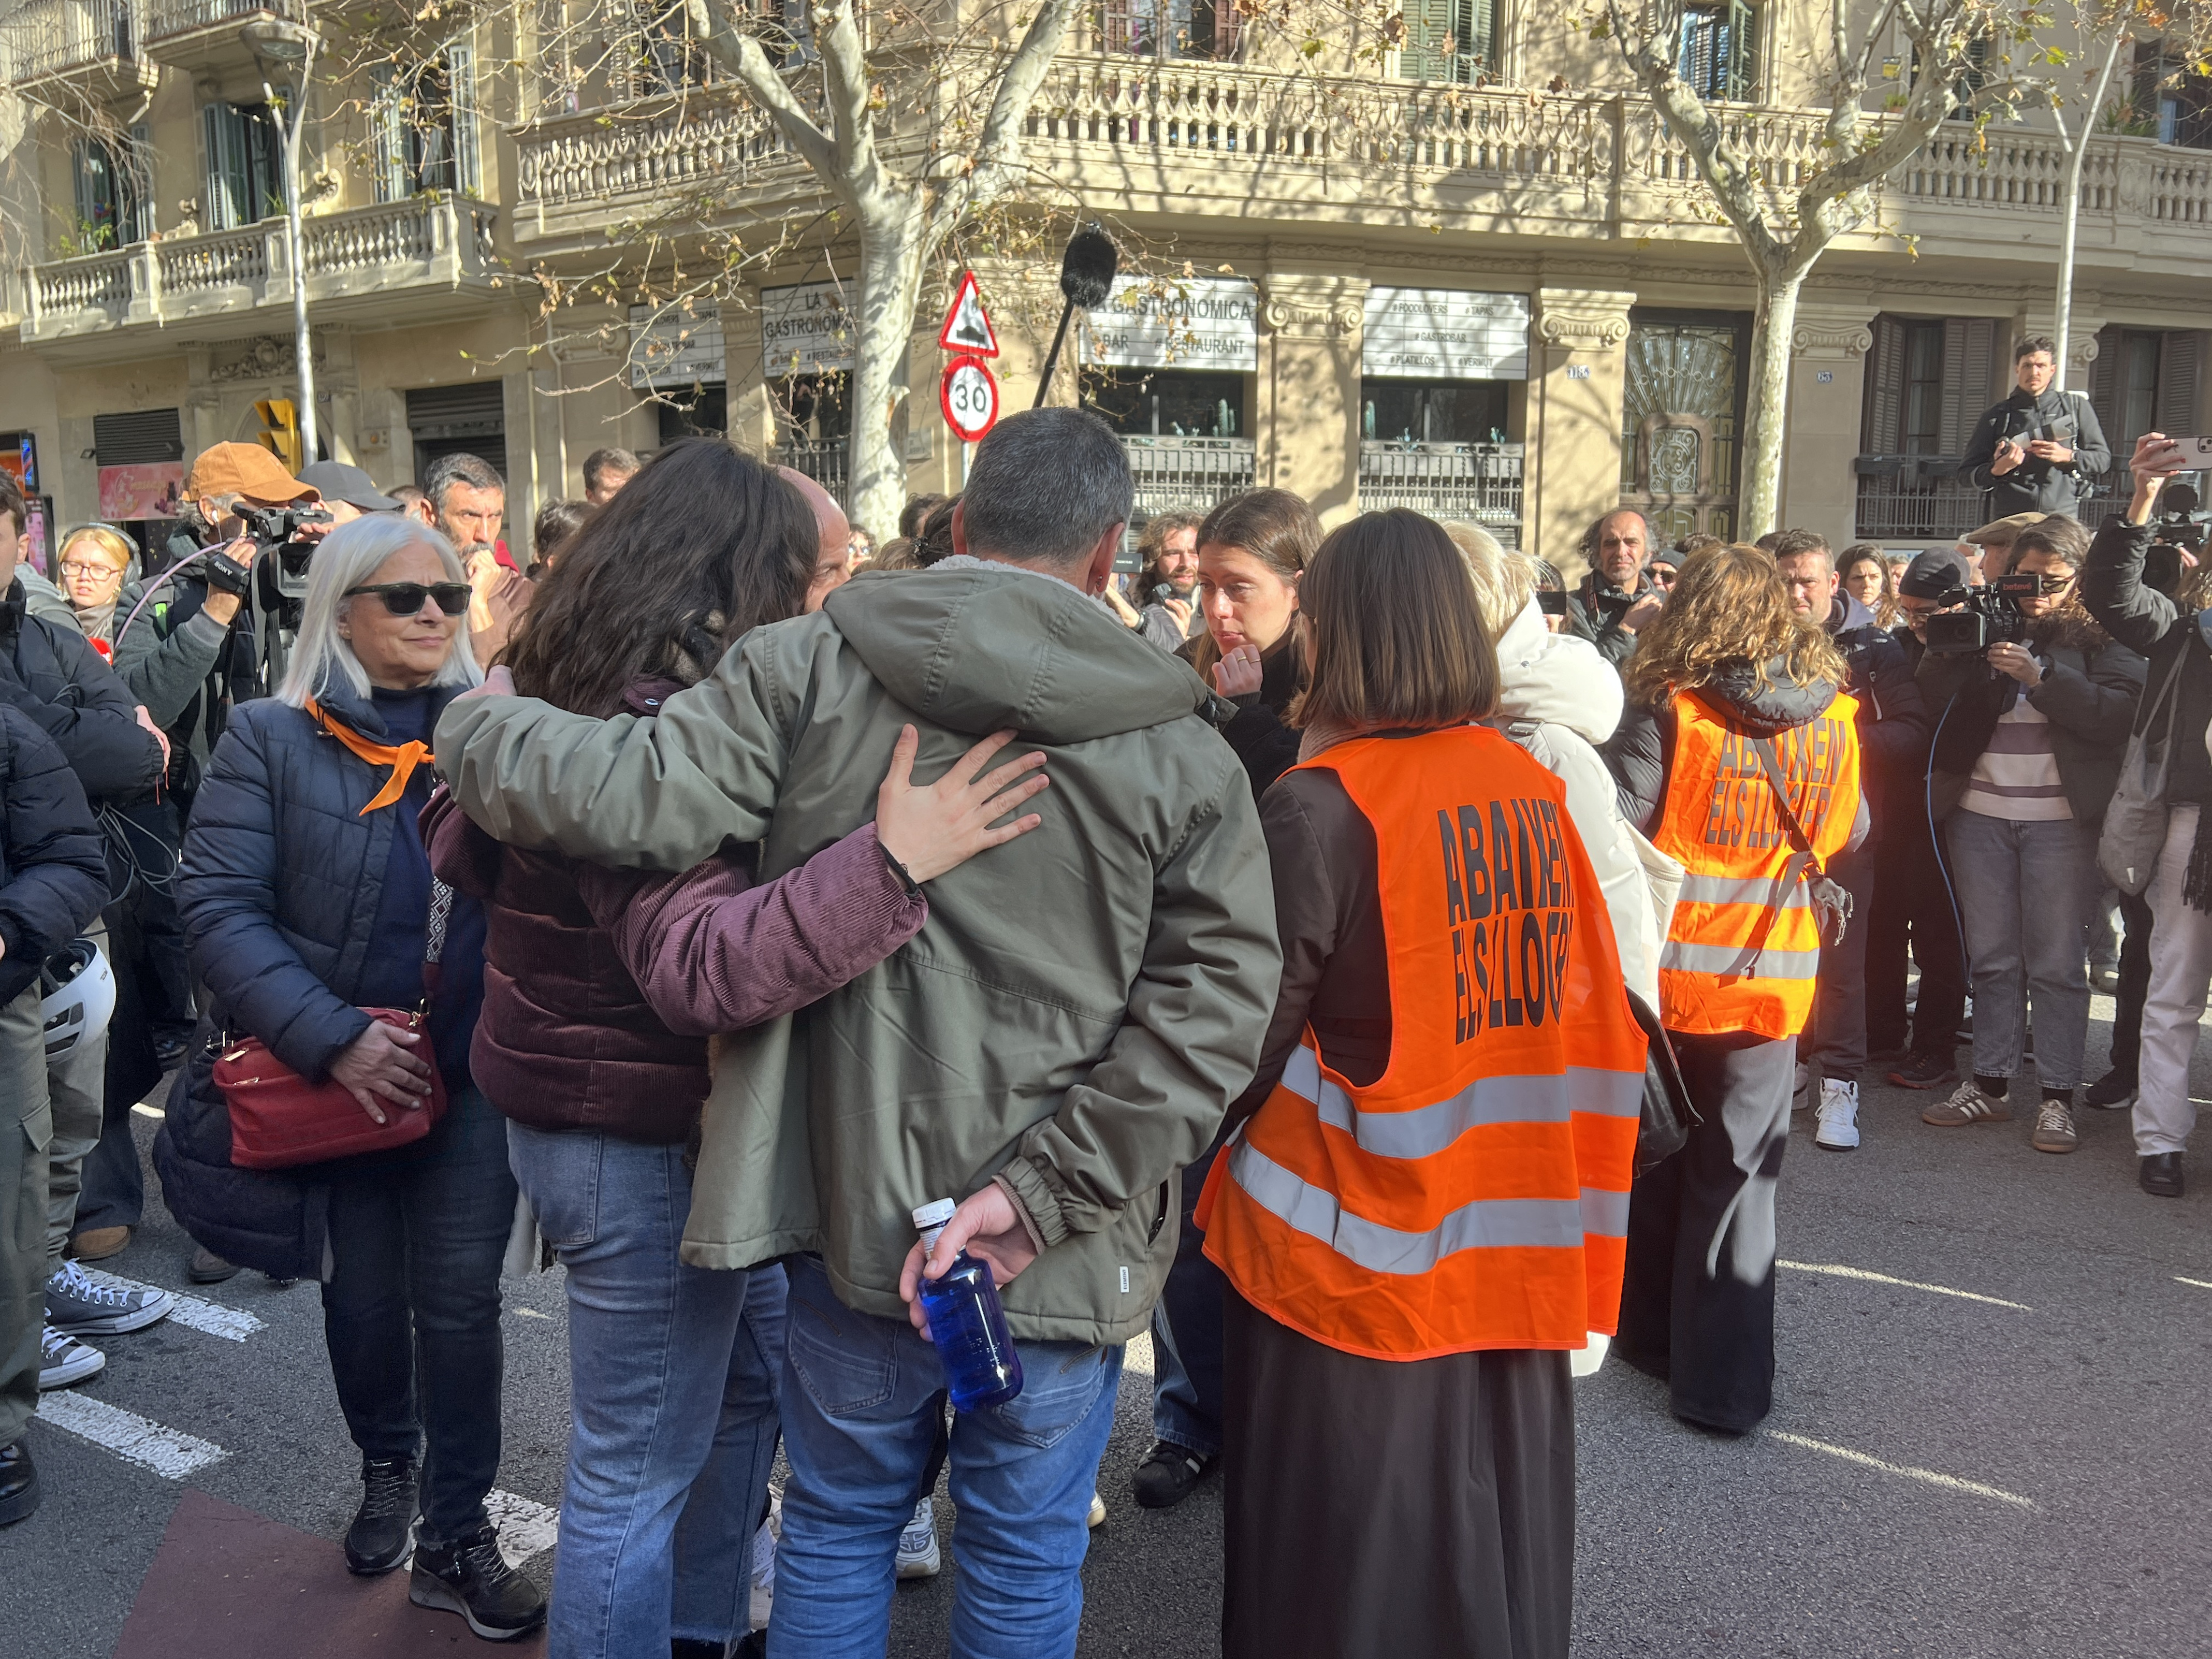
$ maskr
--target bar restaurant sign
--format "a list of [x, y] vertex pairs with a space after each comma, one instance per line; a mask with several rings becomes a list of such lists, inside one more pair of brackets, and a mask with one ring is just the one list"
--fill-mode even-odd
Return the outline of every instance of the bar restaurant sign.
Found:
[[1170, 277], [1117, 276], [1106, 305], [1087, 313], [1085, 321], [1093, 348], [1085, 362], [1102, 366], [1251, 371], [1257, 369], [1257, 289], [1249, 279], [1216, 276]]
[[718, 306], [696, 302], [687, 306], [636, 306], [629, 310], [631, 341], [628, 368], [632, 389], [671, 389], [726, 381], [725, 341]]
[[1364, 308], [1362, 352], [1362, 375], [1376, 379], [1527, 380], [1529, 303], [1527, 295], [1376, 286], [1369, 289]]
[[849, 371], [854, 368], [853, 341], [856, 325], [845, 307], [849, 290], [846, 284], [832, 282], [763, 289], [760, 295], [763, 376], [771, 379], [810, 373]]

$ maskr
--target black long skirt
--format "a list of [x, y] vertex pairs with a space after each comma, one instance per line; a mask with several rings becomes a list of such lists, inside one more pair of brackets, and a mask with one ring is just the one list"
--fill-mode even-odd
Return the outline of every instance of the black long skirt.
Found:
[[1558, 1352], [1493, 1350], [1399, 1363], [1346, 1354], [1284, 1327], [1229, 1290], [1224, 1296], [1224, 1475], [1226, 1526], [1224, 1659], [1565, 1659], [1570, 1641], [1575, 1531], [1575, 1452], [1568, 1356]]

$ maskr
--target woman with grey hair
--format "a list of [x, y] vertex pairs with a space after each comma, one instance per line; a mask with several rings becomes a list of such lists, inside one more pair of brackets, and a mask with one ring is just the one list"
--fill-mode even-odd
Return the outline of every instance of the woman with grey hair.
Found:
[[[212, 998], [202, 1041], [174, 1087], [155, 1154], [170, 1209], [199, 1243], [230, 1261], [285, 1278], [319, 1279], [335, 1391], [363, 1462], [363, 1498], [344, 1541], [348, 1568], [363, 1577], [393, 1571], [413, 1553], [410, 1601], [460, 1613], [477, 1636], [503, 1640], [543, 1622], [544, 1598], [504, 1562], [484, 1505], [501, 1452], [500, 1267], [516, 1202], [502, 1120], [471, 1079], [470, 1046], [482, 1000], [484, 920], [479, 905], [434, 884], [416, 822], [432, 787], [429, 744], [445, 706], [482, 679], [464, 628], [471, 592], [460, 557], [441, 534], [406, 518], [374, 515], [337, 527], [314, 552], [295, 650], [276, 697], [240, 706], [214, 751], [186, 837], [179, 896], [191, 959]], [[211, 1073], [225, 1036], [258, 1036], [277, 1059], [313, 1083], [335, 1079], [376, 1124], [423, 1109], [434, 1067], [449, 1103], [428, 1133], [400, 1149], [273, 1171], [234, 1167], [228, 1113]], [[366, 1010], [422, 1006], [428, 1018], [416, 1032], [373, 1020]], [[426, 973], [436, 909], [449, 904], [435, 972]]]

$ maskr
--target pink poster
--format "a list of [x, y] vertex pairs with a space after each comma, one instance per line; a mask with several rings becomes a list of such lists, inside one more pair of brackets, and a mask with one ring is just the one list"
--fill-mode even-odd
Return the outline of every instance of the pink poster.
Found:
[[181, 501], [184, 471], [181, 461], [102, 466], [99, 468], [99, 502], [101, 519], [112, 523], [175, 518]]

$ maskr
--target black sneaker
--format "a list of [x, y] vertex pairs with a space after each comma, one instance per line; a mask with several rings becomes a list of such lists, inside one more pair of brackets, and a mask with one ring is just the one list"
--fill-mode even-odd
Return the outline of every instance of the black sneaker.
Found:
[[0, 1527], [14, 1525], [27, 1517], [38, 1509], [41, 1498], [40, 1479], [27, 1448], [19, 1441], [0, 1449]]
[[2115, 1068], [2085, 1091], [2083, 1097], [2085, 1106], [2106, 1110], [2123, 1110], [2133, 1106], [2137, 1094], [2136, 1078]]
[[417, 1543], [408, 1597], [414, 1605], [460, 1613], [473, 1633], [484, 1640], [511, 1640], [537, 1629], [546, 1619], [546, 1601], [534, 1583], [507, 1564], [501, 1552], [495, 1530], [488, 1522], [473, 1537], [450, 1543]]
[[1915, 1090], [1930, 1090], [1941, 1088], [1956, 1082], [1959, 1076], [1954, 1055], [1946, 1050], [1914, 1054], [1902, 1065], [1889, 1071], [1887, 1079], [1892, 1085]]
[[412, 1531], [418, 1510], [418, 1470], [411, 1458], [364, 1461], [362, 1499], [344, 1540], [344, 1555], [349, 1571], [357, 1576], [375, 1576], [388, 1572], [404, 1565], [413, 1545]]
[[1218, 1458], [1204, 1456], [1173, 1443], [1157, 1440], [1139, 1466], [1133, 1479], [1133, 1495], [1139, 1506], [1153, 1509], [1168, 1509], [1182, 1502], [1213, 1467]]

